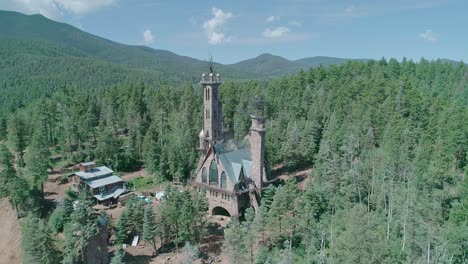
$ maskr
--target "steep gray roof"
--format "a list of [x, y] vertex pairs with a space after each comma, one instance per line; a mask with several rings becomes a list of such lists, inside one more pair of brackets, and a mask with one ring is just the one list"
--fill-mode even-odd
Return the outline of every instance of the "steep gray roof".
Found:
[[85, 180], [84, 182], [92, 188], [96, 188], [110, 184], [121, 182], [122, 182], [122, 179], [120, 177], [113, 175], [105, 177], [96, 179]]
[[114, 171], [105, 166], [101, 166], [101, 167], [94, 168], [88, 171], [89, 172], [79, 171], [74, 174], [84, 179], [85, 180], [100, 177], [107, 175], [111, 175], [113, 172]]
[[246, 178], [250, 178], [250, 173], [252, 165], [252, 159], [250, 151], [246, 146], [244, 142], [231, 140], [224, 143], [219, 143], [214, 146], [215, 153], [217, 157], [223, 165], [226, 173], [230, 179], [233, 184], [238, 183], [241, 169], [243, 170], [243, 173]]
[[118, 197], [126, 191], [125, 189], [121, 188], [113, 188], [113, 189], [101, 194], [94, 195], [94, 197], [100, 201], [102, 201], [106, 200], [110, 198], [116, 198]]

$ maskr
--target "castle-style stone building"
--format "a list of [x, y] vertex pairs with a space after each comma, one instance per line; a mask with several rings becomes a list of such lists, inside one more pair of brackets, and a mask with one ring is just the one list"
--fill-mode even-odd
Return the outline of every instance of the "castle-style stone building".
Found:
[[245, 141], [237, 141], [233, 139], [234, 133], [230, 131], [223, 131], [222, 120], [222, 105], [218, 98], [218, 89], [221, 82], [220, 74], [202, 74], [201, 81], [204, 92], [204, 118], [203, 127], [199, 135], [199, 147], [201, 154], [199, 162], [192, 182], [196, 190], [200, 191], [205, 190], [209, 203], [209, 209], [212, 214], [228, 214], [232, 216], [238, 216], [248, 207], [258, 208], [258, 202], [261, 195], [261, 190], [266, 181], [265, 159], [264, 155], [265, 147], [265, 120], [263, 116], [262, 106], [258, 106], [255, 114], [251, 115], [252, 123], [250, 134], [246, 136]]

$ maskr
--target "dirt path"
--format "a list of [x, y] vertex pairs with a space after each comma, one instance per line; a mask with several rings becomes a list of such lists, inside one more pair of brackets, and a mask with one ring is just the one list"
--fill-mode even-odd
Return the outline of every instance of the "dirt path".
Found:
[[[222, 245], [224, 241], [223, 232], [224, 229], [229, 222], [231, 218], [222, 216], [209, 216], [208, 221], [213, 224], [208, 228], [208, 232], [200, 244], [199, 248], [201, 255], [206, 256], [203, 258], [199, 258], [192, 262], [196, 264], [208, 263], [207, 259], [210, 258], [216, 261], [212, 263], [226, 264], [230, 263], [228, 256], [222, 252]], [[174, 250], [170, 252], [160, 254], [154, 257], [152, 257], [153, 250], [151, 246], [143, 244], [145, 243], [140, 241], [137, 247], [128, 247], [125, 249], [126, 255], [124, 259], [125, 263], [132, 264], [176, 264], [183, 263], [185, 259], [185, 255], [182, 250], [178, 253]]]
[[282, 166], [284, 165], [279, 165], [275, 167], [274, 166], [273, 171], [274, 179], [276, 180], [285, 181], [293, 177], [296, 179], [297, 183], [297, 187], [302, 190], [304, 190], [311, 179], [310, 174], [312, 172], [312, 168], [305, 168], [301, 170], [289, 172], [286, 172], [284, 167]]
[[21, 232], [20, 228], [19, 223], [16, 218], [16, 213], [7, 199], [0, 199], [0, 254], [0, 264], [17, 264], [22, 263], [21, 236]]

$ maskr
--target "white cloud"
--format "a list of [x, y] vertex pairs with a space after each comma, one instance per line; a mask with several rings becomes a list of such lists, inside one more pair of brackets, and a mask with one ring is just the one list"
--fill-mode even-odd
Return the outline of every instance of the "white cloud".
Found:
[[335, 18], [356, 18], [364, 16], [369, 14], [370, 10], [369, 7], [364, 6], [360, 6], [350, 5], [343, 9], [334, 12], [324, 13], [321, 15], [322, 17]]
[[290, 31], [289, 28], [282, 26], [283, 27], [278, 27], [274, 29], [267, 28], [262, 32], [262, 36], [268, 38], [276, 39], [285, 37]]
[[0, 9], [9, 10], [30, 14], [41, 14], [52, 19], [59, 20], [63, 17], [65, 13], [69, 13], [77, 15], [80, 15], [91, 12], [116, 3], [119, 0], [2, 0], [0, 3]]
[[290, 20], [289, 25], [296, 27], [302, 27], [302, 23], [299, 21], [291, 21]]
[[270, 23], [276, 21], [274, 20], [278, 20], [278, 17], [272, 16], [270, 16], [266, 18], [265, 21], [266, 23]]
[[54, 0], [54, 2], [58, 4], [60, 7], [69, 12], [76, 14], [83, 14], [91, 12], [116, 3], [118, 1], [116, 0]]
[[345, 10], [345, 13], [352, 13], [356, 11], [356, 7], [353, 5], [350, 6], [346, 8], [345, 8], [344, 12]]
[[208, 42], [213, 45], [221, 44], [222, 43], [231, 41], [232, 37], [226, 36], [222, 29], [223, 25], [233, 16], [231, 12], [224, 12], [224, 11], [213, 6], [212, 11], [213, 17], [207, 21], [204, 21], [203, 28], [208, 38]]
[[419, 37], [423, 38], [425, 40], [430, 42], [434, 42], [437, 41], [438, 37], [437, 35], [432, 32], [432, 30], [428, 29], [424, 32], [419, 34]]
[[154, 43], [155, 39], [155, 37], [150, 29], [146, 29], [143, 33], [143, 43], [146, 45]]

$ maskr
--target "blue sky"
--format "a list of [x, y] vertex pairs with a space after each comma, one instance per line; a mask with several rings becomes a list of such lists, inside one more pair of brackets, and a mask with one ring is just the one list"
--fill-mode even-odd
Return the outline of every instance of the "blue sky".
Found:
[[0, 9], [13, 10], [29, 14], [40, 13], [55, 20], [69, 23], [87, 32], [119, 42], [134, 45], [144, 45], [157, 49], [163, 49], [199, 59], [207, 59], [212, 55], [214, 60], [224, 63], [232, 63], [253, 57], [266, 52], [292, 59], [314, 56], [327, 56], [351, 58], [407, 58], [418, 60], [422, 57], [429, 59], [446, 58], [468, 62], [468, 1], [443, 0], [378, 0], [374, 1], [266, 0], [211, 1], [203, 0], [172, 1], [152, 0], [0, 0]]

